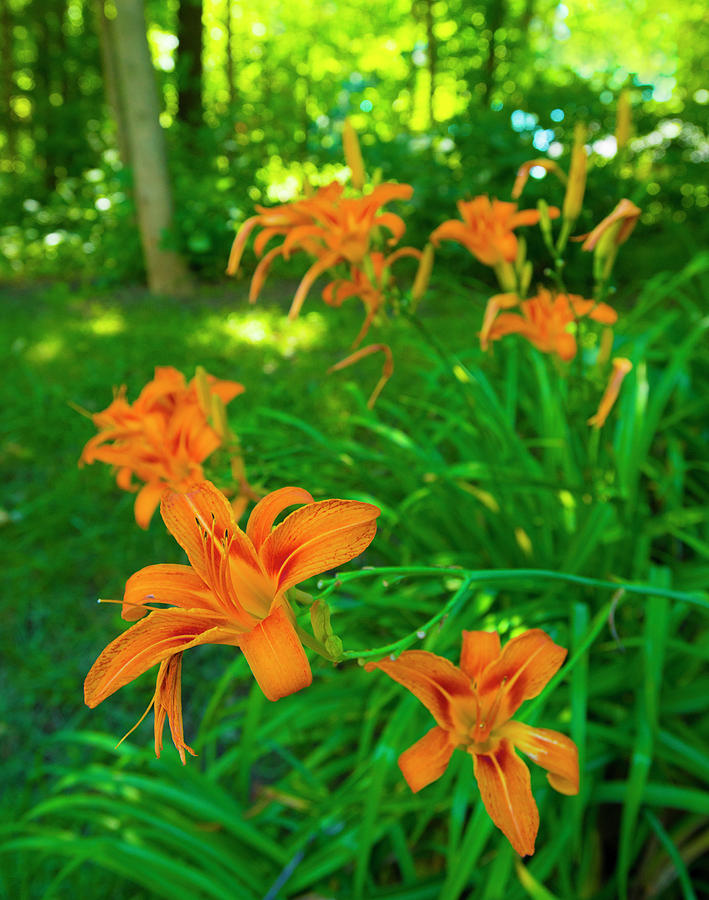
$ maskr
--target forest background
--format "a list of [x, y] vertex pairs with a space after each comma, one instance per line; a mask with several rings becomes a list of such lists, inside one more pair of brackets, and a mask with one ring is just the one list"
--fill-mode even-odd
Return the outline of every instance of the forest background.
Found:
[[[467, 761], [422, 800], [402, 792], [395, 755], [423, 731], [423, 714], [356, 671], [268, 708], [223, 647], [199, 649], [200, 668], [185, 673], [186, 725], [201, 756], [184, 770], [168, 751], [156, 763], [143, 730], [113, 751], [149, 691], [141, 684], [92, 712], [82, 706], [82, 678], [121, 620], [95, 597], [120, 597], [126, 577], [145, 564], [180, 558], [157, 518], [146, 535], [132, 521], [132, 496], [119, 494], [107, 472], [75, 465], [93, 426], [76, 410], [102, 410], [121, 383], [133, 399], [158, 365], [174, 365], [191, 378], [196, 364], [248, 388], [229, 410], [253, 482], [271, 489], [294, 482], [322, 496], [368, 500], [383, 508], [379, 535], [365, 563], [546, 569], [692, 592], [704, 590], [709, 569], [707, 366], [709, 22], [703, 3], [409, 0], [305, 2], [2, 0], [0, 7], [0, 265], [3, 423], [0, 432], [3, 628], [0, 638], [0, 753], [4, 818], [0, 886], [5, 896], [221, 897], [236, 878], [241, 896], [434, 897], [690, 897], [709, 891], [705, 849], [709, 843], [706, 611], [681, 601], [646, 615], [642, 602], [622, 606], [614, 621], [595, 590], [529, 581], [513, 587], [481, 586], [425, 646], [456, 659], [461, 627], [547, 627], [567, 646], [587, 653], [548, 716], [569, 720], [586, 766], [586, 786], [569, 816], [550, 800], [545, 845], [526, 869], [483, 826]], [[414, 185], [413, 199], [398, 205], [407, 222], [406, 243], [420, 248], [461, 199], [484, 193], [506, 199], [521, 163], [549, 158], [568, 170], [574, 124], [586, 123], [591, 166], [579, 234], [589, 230], [625, 196], [643, 209], [636, 231], [617, 257], [611, 301], [619, 311], [622, 352], [637, 362], [619, 417], [591, 470], [577, 458], [586, 416], [572, 409], [559, 372], [544, 373], [536, 350], [482, 357], [475, 336], [495, 279], [457, 245], [440, 249], [417, 326], [384, 322], [396, 371], [373, 412], [365, 402], [382, 364], [371, 358], [344, 373], [324, 374], [346, 351], [361, 319], [353, 304], [327, 310], [313, 290], [299, 321], [284, 319], [303, 266], [297, 255], [278, 263], [256, 308], [247, 306], [248, 279], [258, 259], [247, 249], [240, 279], [223, 278], [231, 241], [254, 207], [292, 201], [304, 186], [346, 177], [341, 133], [347, 116], [358, 132], [369, 176]], [[428, 619], [461, 584], [352, 581], [335, 607], [350, 647], [384, 644]], [[560, 203], [564, 192], [554, 176], [535, 169], [520, 204]], [[593, 273], [576, 244], [568, 249], [577, 292], [590, 297]], [[620, 92], [631, 99], [632, 136], [620, 153], [615, 138]], [[535, 279], [544, 278], [543, 241], [528, 232]], [[132, 119], [147, 99], [156, 114], [136, 140]], [[559, 439], [573, 443], [574, 455], [560, 459]], [[525, 454], [506, 445], [524, 434]], [[352, 713], [338, 719], [343, 691]], [[153, 172], [137, 191], [139, 170]], [[598, 378], [584, 399], [601, 394]]]

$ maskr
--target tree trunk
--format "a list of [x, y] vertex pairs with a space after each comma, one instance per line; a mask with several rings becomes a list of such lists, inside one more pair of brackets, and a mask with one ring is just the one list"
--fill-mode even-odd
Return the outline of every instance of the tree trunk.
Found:
[[93, 6], [99, 42], [104, 90], [107, 102], [112, 114], [116, 129], [116, 141], [121, 161], [125, 168], [131, 165], [124, 105], [120, 90], [120, 85], [115, 54], [116, 41], [112, 34], [115, 23], [106, 16], [104, 0], [94, 0]]
[[529, 27], [535, 11], [535, 0], [526, 0], [525, 5], [520, 22], [520, 29], [522, 33], [522, 40], [526, 40], [527, 31]]
[[234, 108], [236, 101], [234, 62], [232, 42], [233, 38], [232, 29], [232, 5], [230, 0], [227, 0], [225, 17], [226, 39], [226, 73], [228, 93], [228, 100], [230, 110]]
[[12, 160], [16, 155], [16, 122], [12, 114], [10, 101], [13, 91], [12, 19], [12, 14], [9, 3], [5, 0], [0, 5], [0, 120], [3, 120], [6, 140], [5, 147], [5, 158]]
[[[178, 58], [178, 120], [190, 125], [199, 126], [202, 122], [202, 79], [203, 75], [202, 60], [203, 35], [202, 18], [202, 0], [180, 0], [178, 12], [177, 35], [179, 41]], [[228, 10], [231, 3], [227, 0]]]
[[49, 102], [50, 95], [54, 92], [52, 62], [56, 57], [56, 46], [55, 42], [56, 18], [44, 0], [35, 0], [31, 8], [31, 13], [36, 24], [37, 57], [34, 69], [35, 82], [34, 93], [34, 109], [32, 119], [33, 135], [37, 150], [37, 160], [43, 172], [44, 183], [47, 191], [52, 192], [56, 189], [58, 160], [55, 152], [56, 138], [58, 132], [56, 107]]
[[155, 293], [182, 293], [189, 289], [189, 276], [183, 260], [176, 252], [162, 248], [163, 233], [171, 228], [173, 215], [171, 190], [168, 176], [165, 139], [159, 121], [158, 92], [147, 39], [143, 4], [142, 0], [121, 0], [116, 5], [116, 17], [114, 22], [115, 52], [121, 95], [128, 99], [125, 108], [129, 153], [133, 166], [134, 193], [149, 290]]
[[499, 28], [503, 25], [507, 10], [507, 0], [492, 0], [489, 16], [489, 27], [491, 34], [489, 44], [484, 76], [484, 86], [485, 90], [483, 95], [485, 103], [489, 104], [491, 92], [494, 86], [495, 79], [496, 59], [496, 40], [495, 35]]
[[430, 83], [429, 84], [429, 112], [430, 124], [433, 125], [435, 121], [434, 108], [435, 82], [436, 78], [438, 53], [437, 43], [434, 31], [433, 0], [426, 0], [425, 13], [425, 17], [427, 37], [427, 59]]

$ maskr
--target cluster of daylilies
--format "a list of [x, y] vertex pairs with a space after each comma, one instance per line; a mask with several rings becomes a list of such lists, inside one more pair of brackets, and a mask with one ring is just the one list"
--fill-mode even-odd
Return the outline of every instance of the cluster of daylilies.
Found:
[[[99, 431], [85, 446], [80, 462], [104, 461], [115, 467], [120, 488], [136, 491], [135, 519], [145, 529], [158, 505], [165, 525], [186, 553], [189, 565], [151, 564], [128, 578], [122, 603], [122, 618], [135, 623], [104, 648], [85, 680], [85, 702], [92, 708], [154, 665], [159, 665], [153, 698], [141, 720], [153, 708], [155, 751], [159, 757], [166, 720], [182, 762], [193, 750], [184, 740], [181, 704], [181, 669], [183, 651], [208, 642], [238, 646], [264, 695], [272, 702], [310, 686], [313, 677], [305, 647], [336, 664], [344, 660], [341, 640], [334, 635], [326, 605], [298, 588], [299, 584], [357, 558], [372, 543], [380, 510], [370, 503], [338, 499], [315, 500], [305, 488], [290, 486], [264, 494], [249, 486], [236, 437], [228, 426], [225, 406], [245, 389], [238, 382], [215, 379], [200, 367], [190, 383], [174, 368], [162, 367], [131, 405], [122, 387], [108, 408], [92, 417]], [[502, 290], [488, 301], [479, 335], [482, 349], [510, 334], [519, 334], [540, 350], [567, 363], [578, 354], [578, 330], [590, 321], [605, 326], [597, 356], [608, 362], [616, 313], [603, 299], [617, 249], [631, 232], [641, 211], [626, 199], [584, 239], [583, 248], [594, 252], [595, 294], [590, 299], [567, 292], [558, 264], [551, 284], [528, 294], [533, 270], [516, 228], [538, 224], [555, 261], [561, 257], [581, 209], [586, 177], [584, 134], [578, 129], [568, 177], [554, 162], [534, 160], [521, 168], [511, 198], [519, 198], [532, 165], [543, 165], [567, 184], [562, 211], [541, 202], [536, 210], [518, 210], [517, 204], [481, 196], [458, 204], [460, 217], [436, 227], [424, 250], [398, 245], [406, 228], [401, 217], [381, 209], [392, 200], [411, 198], [410, 185], [381, 184], [364, 194], [364, 169], [356, 135], [347, 123], [344, 135], [345, 154], [352, 174], [351, 191], [337, 182], [310, 192], [305, 198], [259, 212], [244, 223], [232, 247], [227, 271], [236, 273], [249, 233], [261, 227], [254, 246], [260, 257], [272, 238], [283, 239], [261, 257], [252, 280], [250, 298], [255, 301], [274, 258], [301, 251], [313, 259], [291, 303], [290, 317], [295, 317], [318, 276], [329, 274], [322, 298], [332, 307], [358, 296], [365, 308], [365, 321], [353, 344], [357, 347], [386, 306], [399, 299], [391, 269], [404, 256], [419, 260], [408, 308], [412, 309], [425, 292], [433, 264], [433, 247], [447, 240], [459, 242], [483, 264], [494, 269]], [[514, 636], [503, 649], [497, 632], [463, 631], [460, 665], [427, 651], [410, 650], [365, 664], [365, 671], [380, 670], [412, 692], [432, 714], [436, 725], [399, 757], [399, 767], [415, 793], [442, 776], [455, 749], [470, 753], [484, 806], [519, 854], [533, 854], [539, 821], [528, 769], [515, 751], [520, 751], [546, 769], [552, 788], [569, 795], [579, 790], [578, 753], [569, 737], [512, 719], [523, 701], [538, 696], [563, 663], [567, 653], [538, 628]], [[231, 499], [206, 477], [202, 463], [220, 447], [230, 455], [235, 490]], [[610, 380], [591, 425], [601, 428], [632, 364], [616, 357]], [[373, 343], [336, 364], [339, 369], [369, 352], [384, 351], [387, 360], [371, 404], [394, 368], [388, 345]], [[310, 631], [298, 621], [298, 607], [310, 607]], [[243, 531], [238, 522], [252, 500], [254, 504]], [[551, 223], [557, 218], [562, 226], [555, 241]]]
[[154, 379], [147, 384], [133, 404], [127, 403], [125, 386], [115, 391], [112, 403], [105, 410], [90, 416], [99, 432], [86, 443], [79, 464], [101, 461], [114, 466], [118, 485], [124, 490], [137, 492], [134, 509], [136, 522], [143, 529], [147, 528], [166, 488], [179, 490], [204, 478], [202, 464], [219, 446], [226, 445], [230, 451], [233, 477], [240, 490], [233, 504], [240, 515], [257, 495], [248, 483], [236, 440], [228, 426], [225, 405], [244, 391], [243, 385], [234, 381], [219, 380], [198, 366], [195, 377], [187, 384], [182, 373], [170, 366], [156, 367]]
[[[84, 688], [85, 702], [92, 708], [158, 663], [154, 696], [138, 724], [154, 709], [155, 753], [160, 756], [166, 719], [182, 762], [195, 751], [184, 740], [181, 697], [181, 672], [183, 651], [202, 644], [226, 644], [239, 647], [266, 698], [273, 702], [311, 685], [312, 673], [305, 646], [334, 663], [342, 660], [342, 644], [332, 633], [327, 607], [296, 587], [304, 580], [340, 566], [360, 555], [374, 539], [379, 508], [369, 503], [337, 499], [315, 501], [305, 489], [291, 485], [269, 493], [256, 503], [242, 531], [231, 503], [210, 481], [198, 481], [177, 491], [166, 487], [159, 505], [164, 523], [188, 556], [189, 565], [163, 564], [147, 566], [128, 578], [122, 603], [122, 618], [136, 622], [104, 649], [87, 675]], [[460, 667], [431, 652], [412, 650], [365, 665], [366, 670], [380, 669], [408, 689], [428, 708], [437, 725], [399, 757], [400, 769], [415, 793], [443, 775], [454, 749], [461, 749], [473, 756], [474, 772], [487, 811], [520, 855], [533, 854], [539, 820], [528, 769], [515, 752], [515, 747], [547, 770], [550, 784], [561, 793], [576, 794], [579, 788], [578, 753], [572, 741], [560, 733], [514, 721], [512, 717], [523, 701], [537, 696], [560, 667], [567, 653], [542, 631], [535, 628], [516, 636], [502, 650], [497, 632], [464, 631]], [[310, 605], [312, 635], [297, 622], [298, 604]], [[298, 507], [273, 528], [275, 521], [288, 507]]]
[[[603, 300], [617, 251], [632, 231], [642, 211], [626, 198], [586, 236], [570, 237], [582, 208], [586, 182], [587, 158], [583, 125], [576, 128], [569, 175], [551, 160], [535, 159], [522, 165], [512, 188], [512, 200], [518, 199], [534, 166], [555, 174], [566, 186], [562, 211], [541, 201], [536, 209], [519, 210], [517, 204], [481, 196], [457, 203], [461, 219], [450, 219], [435, 229], [423, 251], [408, 246], [396, 247], [406, 228], [401, 216], [381, 210], [389, 201], [410, 199], [414, 189], [408, 184], [380, 183], [364, 194], [366, 176], [357, 137], [350, 123], [346, 121], [343, 134], [345, 158], [351, 173], [350, 189], [335, 181], [314, 191], [306, 184], [306, 197], [271, 208], [256, 206], [258, 214], [244, 221], [233, 243], [226, 273], [236, 275], [249, 234], [260, 227], [253, 249], [260, 258], [251, 282], [249, 300], [255, 302], [274, 258], [302, 251], [313, 259], [296, 291], [288, 316], [296, 317], [316, 279], [326, 273], [331, 279], [321, 293], [326, 304], [339, 307], [347, 298], [358, 297], [365, 307], [365, 321], [353, 344], [355, 349], [386, 308], [399, 309], [401, 298], [390, 267], [404, 256], [420, 260], [409, 298], [409, 309], [413, 312], [427, 289], [432, 270], [434, 249], [443, 241], [457, 241], [482, 263], [492, 268], [503, 291], [488, 300], [479, 334], [482, 349], [508, 335], [519, 334], [543, 352], [568, 362], [577, 355], [579, 331], [591, 321], [605, 325], [596, 364], [606, 366], [612, 347], [611, 327], [617, 320], [617, 312]], [[563, 254], [569, 240], [583, 240], [583, 249], [594, 253], [595, 295], [591, 300], [568, 292], [562, 278]], [[539, 286], [529, 295], [534, 265], [526, 257], [526, 242], [514, 232], [521, 226], [538, 225], [556, 265], [552, 287]], [[373, 352], [383, 351], [385, 360], [381, 378], [368, 402], [371, 408], [394, 369], [389, 345], [378, 343], [360, 349], [331, 368], [340, 369]], [[610, 411], [608, 400], [618, 383], [618, 374], [633, 368], [627, 359], [614, 360], [608, 388], [596, 414], [589, 419], [590, 425], [601, 427]], [[561, 218], [561, 231], [554, 241], [552, 220]], [[283, 241], [262, 256], [267, 244], [277, 236]]]

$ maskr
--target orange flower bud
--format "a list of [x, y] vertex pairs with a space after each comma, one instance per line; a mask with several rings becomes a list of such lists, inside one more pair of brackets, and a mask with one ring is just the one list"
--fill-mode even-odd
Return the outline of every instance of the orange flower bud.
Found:
[[365, 173], [364, 166], [357, 134], [349, 119], [345, 119], [342, 136], [345, 161], [351, 172], [351, 182], [353, 187], [358, 190], [362, 189], [365, 179]]
[[415, 308], [423, 296], [428, 286], [432, 270], [434, 258], [434, 249], [432, 243], [427, 243], [422, 253], [412, 289], [412, 307]]
[[599, 367], [605, 365], [610, 358], [614, 337], [612, 328], [607, 327], [602, 330], [598, 354], [596, 362]]
[[641, 210], [627, 198], [622, 198], [612, 212], [599, 223], [585, 238], [582, 249], [590, 251], [594, 249], [602, 236], [608, 232], [614, 225], [619, 225], [611, 233], [613, 237], [613, 243], [618, 246], [627, 240], [635, 226], [641, 214]]
[[194, 383], [199, 404], [205, 416], [209, 417], [212, 406], [212, 393], [210, 388], [206, 371], [203, 366], [199, 365], [195, 369]]
[[564, 218], [572, 223], [578, 216], [582, 207], [587, 175], [587, 158], [585, 146], [586, 128], [582, 123], [577, 123], [574, 130], [574, 139], [568, 184], [562, 210]]
[[212, 400], [211, 409], [211, 422], [212, 426], [222, 442], [227, 441], [231, 436], [224, 402], [218, 395], [214, 394], [211, 399]]
[[632, 370], [632, 363], [626, 358], [615, 358], [613, 361], [613, 370], [607, 386], [599, 404], [596, 414], [588, 419], [588, 424], [599, 429], [603, 426], [618, 396], [623, 379]]

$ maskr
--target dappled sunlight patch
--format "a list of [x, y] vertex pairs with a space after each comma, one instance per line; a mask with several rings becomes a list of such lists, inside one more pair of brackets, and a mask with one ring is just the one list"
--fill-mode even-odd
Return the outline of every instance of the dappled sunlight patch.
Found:
[[217, 314], [205, 319], [194, 339], [200, 345], [225, 344], [233, 346], [246, 345], [270, 349], [285, 357], [291, 356], [297, 351], [309, 349], [321, 343], [327, 331], [325, 317], [316, 311], [310, 312], [294, 321], [288, 321], [281, 312], [259, 309], [258, 312], [234, 312], [226, 316]]
[[126, 322], [123, 314], [116, 310], [108, 309], [97, 314], [85, 323], [85, 329], [99, 336], [111, 336], [122, 333], [126, 330]]
[[50, 362], [57, 358], [65, 349], [65, 341], [63, 337], [59, 335], [50, 335], [28, 346], [25, 352], [25, 357], [29, 362], [36, 363], [41, 363]]

